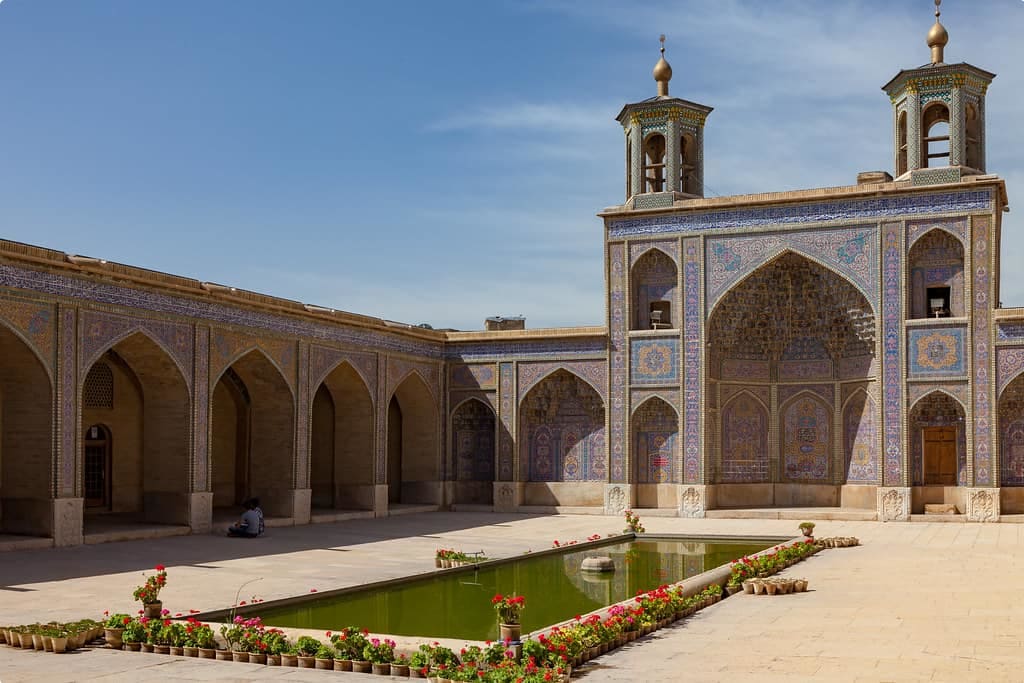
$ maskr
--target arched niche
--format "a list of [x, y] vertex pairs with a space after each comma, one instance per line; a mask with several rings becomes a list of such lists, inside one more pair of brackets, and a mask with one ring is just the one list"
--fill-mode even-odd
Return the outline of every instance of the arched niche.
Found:
[[36, 352], [13, 330], [0, 321], [0, 530], [6, 533], [45, 536], [53, 536], [53, 513], [51, 499], [53, 492], [54, 473], [52, 468], [53, 396], [51, 381], [44, 365]]
[[957, 399], [943, 391], [935, 390], [920, 399], [912, 406], [908, 416], [908, 426], [910, 434], [912, 483], [916, 486], [934, 486], [939, 487], [962, 486], [967, 484], [965, 409]]
[[832, 448], [832, 409], [820, 396], [811, 392], [802, 392], [783, 405], [780, 412], [781, 462], [780, 472], [783, 481], [805, 483], [829, 483], [831, 476]]
[[374, 477], [374, 405], [369, 390], [359, 373], [348, 362], [342, 362], [329, 373], [316, 389], [311, 407], [310, 454], [310, 481], [312, 508], [317, 509], [340, 509], [363, 510], [373, 509]]
[[389, 403], [388, 418], [388, 470], [389, 504], [441, 504], [440, 484], [439, 431], [437, 408], [432, 393], [418, 373], [412, 372], [397, 387]]
[[257, 497], [264, 512], [269, 516], [291, 517], [295, 514], [294, 505], [294, 399], [289, 386], [278, 369], [260, 349], [252, 349], [237, 359], [219, 377], [212, 394], [212, 455], [211, 460], [214, 506], [235, 508], [248, 497]]
[[950, 162], [950, 115], [948, 106], [944, 102], [938, 101], [929, 102], [922, 110], [921, 117], [921, 168], [948, 166]]
[[964, 295], [964, 247], [959, 239], [945, 230], [935, 228], [921, 236], [911, 247], [908, 258], [910, 306], [910, 317], [916, 319], [936, 317], [962, 317], [967, 313]]
[[767, 407], [751, 393], [742, 391], [732, 397], [723, 407], [721, 413], [721, 454], [717, 477], [719, 483], [761, 483], [770, 481], [769, 444], [769, 417]]
[[679, 327], [680, 304], [677, 267], [673, 259], [660, 249], [651, 248], [641, 256], [633, 266], [631, 272], [630, 285], [632, 289], [632, 330], [661, 329], [670, 329]]
[[636, 485], [637, 501], [635, 507], [643, 508], [676, 507], [677, 494], [673, 485], [679, 483], [678, 471], [679, 465], [679, 415], [668, 403], [657, 397], [652, 397], [639, 406], [631, 417], [632, 443], [633, 479]]
[[857, 390], [846, 402], [843, 409], [843, 441], [846, 484], [879, 484], [881, 475], [880, 454], [880, 435], [876, 402], [865, 390]]
[[132, 513], [151, 523], [187, 524], [189, 520], [190, 466], [190, 449], [192, 425], [190, 391], [177, 365], [165, 349], [143, 332], [134, 332], [100, 355], [85, 374], [80, 394], [83, 427], [102, 425], [109, 445], [104, 459], [96, 446], [90, 448], [91, 434], [88, 428], [82, 438], [82, 459], [81, 486], [88, 504], [87, 511]]
[[[998, 408], [1000, 437], [999, 461], [1000, 465], [1000, 485], [1004, 487], [1024, 487], [1024, 373], [1013, 379], [1004, 389], [1000, 396]], [[1013, 500], [1016, 506], [1015, 513], [1024, 512], [1024, 498], [1018, 501], [1016, 495]]]
[[493, 500], [493, 483], [495, 478], [496, 434], [496, 416], [490, 406], [475, 398], [470, 398], [457, 405], [452, 413], [451, 426], [452, 452], [455, 484], [454, 502], [469, 504], [491, 504]]

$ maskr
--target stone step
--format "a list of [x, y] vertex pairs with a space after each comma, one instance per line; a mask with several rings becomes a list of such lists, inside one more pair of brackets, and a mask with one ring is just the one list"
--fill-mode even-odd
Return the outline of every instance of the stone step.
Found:
[[814, 521], [877, 521], [877, 512], [873, 510], [852, 508], [746, 508], [742, 509], [724, 509], [708, 510], [705, 514], [706, 518], [723, 519], [760, 519]]
[[941, 504], [924, 504], [924, 515], [956, 515], [958, 512], [955, 504], [948, 504], [945, 503]]
[[910, 522], [943, 523], [966, 523], [967, 519], [965, 515], [953, 514], [922, 514], [918, 513], [910, 515]]

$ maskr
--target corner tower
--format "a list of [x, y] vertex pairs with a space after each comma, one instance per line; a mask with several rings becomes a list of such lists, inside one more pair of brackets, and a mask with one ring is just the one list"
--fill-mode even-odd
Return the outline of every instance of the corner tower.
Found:
[[962, 176], [985, 173], [985, 93], [996, 75], [966, 63], [945, 64], [944, 51], [949, 39], [948, 33], [939, 20], [941, 0], [935, 0], [935, 22], [927, 34], [927, 44], [931, 51], [931, 62], [920, 67], [901, 71], [883, 87], [892, 102], [895, 134], [895, 174], [898, 180], [911, 180], [915, 185], [958, 181]]
[[624, 127], [626, 163], [626, 204], [629, 209], [644, 209], [672, 207], [674, 201], [704, 196], [704, 175], [703, 130], [705, 121], [712, 108], [685, 100], [669, 96], [669, 85], [672, 75], [672, 68], [665, 59], [665, 35], [661, 35], [661, 56], [653, 71], [653, 76], [657, 84], [657, 95], [637, 103], [627, 104], [615, 119]]

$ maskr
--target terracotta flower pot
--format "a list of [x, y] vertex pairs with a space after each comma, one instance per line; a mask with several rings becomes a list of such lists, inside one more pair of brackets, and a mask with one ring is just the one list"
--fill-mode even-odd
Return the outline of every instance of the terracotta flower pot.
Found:
[[215, 656], [216, 660], [221, 661], [233, 661], [233, 656], [232, 651], [228, 650], [215, 650]]
[[162, 617], [162, 600], [150, 603], [144, 603], [144, 616], [151, 619]]
[[159, 654], [165, 655], [169, 654], [170, 648], [168, 645], [154, 644], [154, 653]]
[[371, 673], [372, 668], [370, 662], [365, 660], [352, 660], [352, 671], [356, 673]]
[[216, 659], [216, 655], [217, 651], [213, 648], [198, 648], [198, 657], [202, 659]]
[[314, 668], [315, 662], [315, 658], [312, 656], [307, 656], [299, 655], [297, 659], [299, 668]]
[[390, 675], [391, 669], [390, 663], [385, 663], [373, 662], [371, 665], [372, 674], [377, 675]]
[[124, 642], [124, 649], [128, 651], [135, 652], [140, 652], [142, 647], [142, 643], [138, 642]]
[[270, 654], [266, 656], [266, 664], [269, 666], [281, 666], [281, 655]]
[[184, 648], [181, 646], [170, 646], [169, 650], [169, 654], [173, 656], [184, 656]]
[[257, 653], [253, 652], [249, 654], [249, 663], [254, 664], [265, 665], [267, 660], [267, 655], [262, 652]]
[[51, 638], [52, 644], [52, 651], [55, 653], [62, 653], [66, 652], [67, 648], [67, 637], [62, 636], [58, 637], [56, 636]]
[[154, 645], [151, 643], [141, 643], [141, 651], [145, 653], [154, 653]]
[[315, 660], [315, 669], [324, 670], [333, 670], [333, 666], [334, 662], [333, 658], [320, 658], [318, 656]]
[[239, 663], [249, 663], [249, 653], [240, 651], [231, 651], [232, 661]]
[[193, 646], [184, 646], [182, 654], [187, 657], [198, 657], [198, 648]]
[[510, 640], [513, 642], [518, 642], [521, 637], [521, 624], [509, 624], [501, 623], [499, 626], [499, 639], [503, 642]]
[[352, 672], [352, 661], [348, 659], [335, 658], [333, 665], [333, 670], [338, 671]]
[[400, 677], [409, 677], [410, 673], [410, 668], [408, 665], [390, 664], [390, 675]]
[[298, 659], [297, 655], [293, 654], [281, 654], [281, 665], [288, 667], [296, 667], [297, 665]]

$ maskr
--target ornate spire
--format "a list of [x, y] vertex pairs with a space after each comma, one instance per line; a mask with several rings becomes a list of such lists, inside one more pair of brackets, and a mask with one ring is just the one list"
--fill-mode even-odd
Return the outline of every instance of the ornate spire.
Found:
[[927, 43], [931, 50], [931, 64], [943, 64], [943, 50], [949, 39], [948, 33], [943, 25], [939, 22], [941, 0], [935, 0], [935, 23], [927, 34]]
[[653, 76], [658, 84], [658, 96], [668, 96], [668, 86], [672, 76], [672, 68], [664, 58], [665, 46], [665, 36], [663, 33], [660, 37], [661, 46], [660, 50], [661, 56], [653, 70]]

